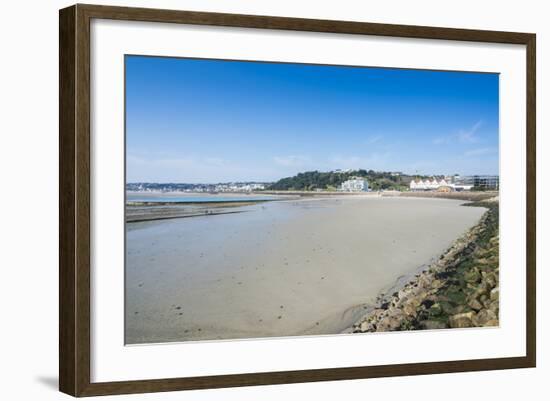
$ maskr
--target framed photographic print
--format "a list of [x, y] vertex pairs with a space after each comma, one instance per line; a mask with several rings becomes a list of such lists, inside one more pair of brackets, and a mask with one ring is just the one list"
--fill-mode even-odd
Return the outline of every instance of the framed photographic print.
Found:
[[535, 367], [535, 34], [86, 5], [76, 5], [60, 11], [60, 391], [76, 396], [84, 396]]

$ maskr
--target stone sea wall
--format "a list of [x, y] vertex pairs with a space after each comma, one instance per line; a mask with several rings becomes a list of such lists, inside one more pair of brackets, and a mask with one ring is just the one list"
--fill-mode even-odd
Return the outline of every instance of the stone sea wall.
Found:
[[355, 333], [411, 330], [499, 326], [499, 208], [498, 199], [491, 199], [467, 204], [463, 206], [485, 206], [489, 210], [483, 215], [479, 223], [460, 238], [434, 263], [417, 275], [399, 290], [391, 294], [383, 294], [378, 297], [376, 305], [363, 316], [350, 330]]
[[416, 197], [427, 198], [432, 198], [451, 199], [468, 201], [473, 202], [477, 202], [491, 199], [499, 196], [498, 191], [472, 191], [450, 192], [424, 191], [410, 191], [404, 192], [392, 191], [382, 192], [382, 196]]

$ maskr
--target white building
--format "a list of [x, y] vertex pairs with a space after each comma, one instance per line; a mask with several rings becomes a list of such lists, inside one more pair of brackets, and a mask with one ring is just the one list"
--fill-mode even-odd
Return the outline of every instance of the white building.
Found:
[[410, 191], [430, 191], [443, 190], [458, 191], [469, 190], [473, 187], [470, 185], [461, 185], [453, 183], [447, 182], [444, 178], [438, 182], [434, 177], [432, 180], [426, 179], [425, 181], [419, 180], [412, 180], [410, 183]]
[[341, 186], [340, 190], [342, 191], [349, 192], [365, 192], [369, 190], [368, 182], [366, 179], [358, 177], [354, 177], [342, 183]]
[[442, 180], [438, 182], [434, 177], [432, 180], [426, 179], [425, 181], [421, 180], [411, 180], [410, 187], [411, 191], [431, 191], [436, 190], [441, 187], [447, 187], [448, 185], [446, 181]]

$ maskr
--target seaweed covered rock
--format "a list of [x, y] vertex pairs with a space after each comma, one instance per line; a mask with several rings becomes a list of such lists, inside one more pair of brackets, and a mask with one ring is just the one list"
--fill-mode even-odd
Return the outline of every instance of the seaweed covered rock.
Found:
[[381, 295], [378, 299], [378, 305], [361, 318], [352, 328], [353, 332], [389, 331], [403, 330], [459, 328], [499, 326], [499, 256], [498, 201], [473, 202], [464, 206], [482, 206], [489, 208], [478, 224], [457, 241], [435, 262], [427, 269], [418, 274], [398, 291], [389, 296]]

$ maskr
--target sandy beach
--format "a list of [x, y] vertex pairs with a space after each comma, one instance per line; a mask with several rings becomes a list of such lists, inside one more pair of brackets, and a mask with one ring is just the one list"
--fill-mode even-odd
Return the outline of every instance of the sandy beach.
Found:
[[270, 202], [233, 207], [236, 213], [131, 223], [127, 224], [126, 287], [126, 344], [160, 342], [325, 334], [339, 333], [356, 321], [375, 300], [378, 294], [393, 286], [400, 277], [410, 275], [439, 256], [453, 241], [478, 222], [486, 209], [482, 207], [461, 207], [464, 201], [458, 200], [366, 196], [362, 197], [338, 197]]

